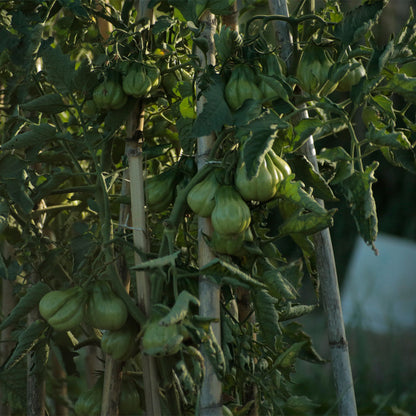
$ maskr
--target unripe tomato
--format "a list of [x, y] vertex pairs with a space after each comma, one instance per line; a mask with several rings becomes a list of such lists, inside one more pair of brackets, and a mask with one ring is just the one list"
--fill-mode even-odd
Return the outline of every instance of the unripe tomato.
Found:
[[211, 243], [212, 247], [216, 252], [229, 255], [235, 255], [237, 256], [242, 253], [243, 244], [244, 244], [246, 232], [242, 232], [237, 234], [230, 234], [226, 235], [219, 233], [214, 230], [211, 239]]
[[262, 100], [265, 104], [269, 105], [273, 100], [282, 99], [288, 99], [288, 95], [286, 90], [282, 84], [276, 79], [270, 76], [265, 75], [261, 74], [258, 74], [257, 79], [259, 88], [262, 94]]
[[124, 380], [123, 378], [121, 389], [119, 403], [119, 416], [131, 416], [142, 415], [141, 402], [140, 394], [134, 381], [128, 379]]
[[87, 294], [81, 287], [75, 287], [65, 290], [60, 290], [52, 291], [43, 296], [39, 304], [39, 311], [42, 317], [55, 329], [61, 331], [67, 331], [72, 329], [79, 325], [83, 319]]
[[136, 98], [140, 98], [150, 92], [153, 84], [153, 80], [148, 76], [146, 72], [146, 68], [143, 64], [139, 63], [135, 63], [130, 66], [127, 73], [123, 78], [122, 85], [123, 90], [125, 94], [130, 95]]
[[104, 331], [101, 341], [101, 347], [103, 351], [107, 354], [111, 355], [114, 359], [121, 360], [125, 361], [133, 355], [136, 349], [135, 339], [138, 332], [138, 328], [136, 326], [133, 322], [127, 322], [123, 327], [117, 330], [109, 331]]
[[127, 97], [124, 93], [121, 85], [117, 82], [109, 79], [103, 82], [97, 86], [93, 92], [93, 100], [97, 108], [107, 110], [116, 110], [121, 108], [125, 105], [127, 101]]
[[262, 202], [267, 201], [274, 197], [277, 191], [277, 185], [280, 180], [277, 170], [268, 154], [266, 154], [264, 159], [259, 168], [257, 175], [249, 180], [247, 174], [245, 162], [240, 159], [235, 176], [235, 184], [237, 189], [245, 200], [253, 200]]
[[102, 379], [100, 379], [94, 386], [92, 389], [84, 391], [77, 400], [75, 404], [75, 412], [77, 416], [99, 416], [101, 412], [102, 392]]
[[[365, 68], [360, 64], [353, 69], [349, 69], [344, 77], [338, 82], [337, 90], [342, 92], [346, 92], [350, 91], [352, 87], [358, 83], [366, 74]], [[358, 64], [358, 60], [352, 59], [350, 65]]]
[[155, 212], [160, 212], [166, 210], [171, 203], [173, 202], [177, 180], [177, 171], [173, 169], [169, 169], [160, 174], [152, 177], [145, 181], [146, 204], [150, 211]]
[[273, 163], [278, 170], [281, 175], [282, 175], [282, 179], [288, 176], [292, 173], [291, 169], [288, 163], [283, 159], [279, 156], [271, 149], [268, 153]]
[[147, 76], [149, 77], [152, 82], [152, 87], [156, 87], [159, 85], [160, 81], [160, 71], [157, 66], [151, 65], [146, 65], [145, 68]]
[[198, 215], [202, 217], [209, 217], [211, 214], [215, 206], [215, 194], [219, 187], [220, 186], [216, 178], [215, 171], [213, 171], [203, 180], [194, 186], [188, 194], [187, 197], [187, 202], [192, 211]]
[[232, 110], [238, 110], [244, 103], [247, 99], [262, 100], [262, 93], [256, 84], [255, 75], [254, 71], [246, 65], [240, 64], [234, 68], [230, 78], [225, 87], [225, 97], [227, 102]]
[[152, 321], [146, 328], [143, 335], [142, 342], [143, 352], [146, 354], [160, 356], [173, 355], [179, 351], [184, 337], [181, 331], [180, 326], [175, 324], [166, 326], [162, 326], [156, 321]]
[[211, 219], [214, 230], [221, 234], [238, 234], [244, 232], [248, 227], [251, 220], [250, 209], [244, 201], [241, 196], [232, 186], [226, 185], [219, 187], [215, 195], [215, 206], [212, 212]]
[[94, 283], [87, 303], [86, 316], [88, 322], [95, 328], [110, 330], [119, 330], [126, 322], [128, 315], [126, 306], [122, 299], [117, 296], [112, 290], [108, 281], [100, 280]]
[[297, 78], [299, 81], [301, 88], [308, 93], [317, 93], [328, 79], [329, 70], [333, 63], [332, 59], [327, 54], [323, 48], [312, 43], [305, 47], [298, 63], [297, 72]]

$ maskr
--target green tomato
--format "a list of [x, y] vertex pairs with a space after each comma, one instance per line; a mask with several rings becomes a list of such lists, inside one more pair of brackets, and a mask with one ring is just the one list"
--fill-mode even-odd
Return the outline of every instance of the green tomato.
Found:
[[86, 316], [88, 322], [95, 328], [110, 330], [117, 330], [123, 327], [127, 320], [128, 314], [126, 306], [122, 299], [117, 296], [112, 290], [108, 281], [100, 280], [94, 283], [87, 303]]
[[279, 156], [271, 149], [268, 153], [273, 163], [278, 170], [282, 177], [284, 178], [288, 176], [292, 173], [291, 169], [288, 163], [283, 159]]
[[125, 380], [123, 379], [121, 387], [120, 397], [119, 402], [119, 416], [134, 416], [143, 414], [141, 407], [141, 398], [139, 392], [135, 383], [131, 380], [127, 379]]
[[85, 305], [87, 294], [81, 287], [75, 287], [65, 290], [60, 290], [52, 291], [43, 296], [39, 304], [39, 311], [42, 317], [55, 329], [61, 331], [67, 331], [72, 329], [79, 325], [82, 321], [84, 316]]
[[211, 214], [215, 206], [215, 194], [219, 187], [220, 186], [216, 178], [215, 171], [213, 171], [204, 179], [193, 187], [187, 196], [187, 202], [192, 211], [198, 215], [202, 217], [209, 217]]
[[212, 247], [216, 252], [224, 254], [237, 256], [242, 253], [243, 246], [246, 236], [246, 231], [236, 234], [230, 234], [226, 235], [219, 233], [214, 230], [211, 239], [211, 243]]
[[231, 186], [226, 185], [219, 187], [215, 195], [215, 206], [211, 215], [212, 224], [215, 231], [221, 234], [238, 234], [244, 232], [249, 226], [251, 219], [250, 209], [244, 201], [239, 193]]
[[127, 101], [127, 97], [124, 93], [121, 85], [115, 81], [111, 80], [106, 80], [96, 87], [93, 93], [93, 100], [97, 108], [107, 110], [116, 110], [121, 108], [125, 105]]
[[135, 324], [129, 322], [118, 330], [108, 331], [104, 331], [101, 341], [101, 347], [104, 352], [110, 355], [115, 359], [124, 361], [131, 357], [134, 353], [136, 349], [135, 339], [138, 332], [138, 329]]
[[263, 95], [259, 88], [257, 87], [255, 74], [253, 70], [246, 65], [240, 64], [234, 67], [232, 74], [225, 87], [225, 97], [227, 102], [232, 110], [238, 110], [244, 103], [247, 99], [262, 100]]
[[102, 378], [100, 383], [100, 380], [96, 383], [92, 389], [84, 391], [79, 397], [76, 402], [74, 409], [77, 416], [99, 416], [101, 412], [102, 392]]
[[166, 210], [171, 203], [173, 202], [177, 180], [177, 171], [174, 169], [168, 169], [160, 174], [150, 178], [145, 181], [146, 204], [150, 211], [155, 212], [160, 212]]
[[277, 186], [280, 181], [280, 177], [269, 155], [267, 153], [260, 166], [257, 175], [250, 179], [248, 179], [246, 167], [245, 163], [241, 158], [235, 174], [235, 184], [237, 189], [245, 200], [253, 200], [263, 202], [272, 199], [276, 194], [277, 190]]
[[125, 94], [130, 95], [136, 98], [142, 97], [148, 94], [152, 88], [153, 82], [151, 78], [147, 75], [146, 70], [144, 65], [139, 63], [131, 65], [127, 73], [123, 78], [122, 85], [123, 90]]
[[320, 92], [319, 91], [327, 81], [329, 72], [333, 62], [323, 47], [310, 43], [312, 44], [307, 45], [303, 51], [298, 63], [296, 75], [300, 85], [303, 90], [311, 94]]
[[[358, 83], [366, 74], [365, 68], [360, 63], [359, 66], [355, 66], [355, 68], [348, 70], [345, 76], [341, 80], [338, 84], [337, 90], [342, 92], [346, 92], [350, 91], [352, 87]], [[351, 62], [350, 66], [359, 63], [354, 58]]]
[[142, 341], [143, 353], [150, 355], [162, 356], [173, 355], [179, 351], [184, 337], [179, 325], [174, 324], [174, 325], [163, 326], [158, 323], [158, 321], [152, 321], [146, 328], [143, 335]]

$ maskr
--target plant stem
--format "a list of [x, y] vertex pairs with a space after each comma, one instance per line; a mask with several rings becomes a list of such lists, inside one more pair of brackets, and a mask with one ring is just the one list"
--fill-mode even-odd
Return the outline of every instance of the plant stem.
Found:
[[[313, 235], [313, 239], [316, 252], [317, 269], [321, 285], [321, 293], [324, 310], [326, 314], [328, 330], [328, 336], [331, 358], [332, 370], [337, 398], [339, 416], [356, 416], [357, 412], [350, 360], [342, 312], [336, 267], [330, 233], [328, 227], [326, 229]], [[316, 171], [319, 171], [313, 137], [311, 136], [301, 150], [313, 165]], [[272, 13], [288, 14], [286, 1], [280, 0], [268, 0]], [[283, 45], [292, 43], [288, 29], [283, 28], [279, 36]], [[282, 58], [287, 60], [290, 55], [290, 49], [282, 49]], [[306, 119], [309, 113], [305, 110], [301, 117]]]
[[[203, 354], [205, 366], [205, 371], [200, 394], [199, 407], [199, 416], [218, 416], [222, 415], [222, 407], [221, 403], [222, 385], [215, 372], [213, 367], [205, 353]], [[201, 275], [199, 279], [200, 307], [200, 315], [217, 319], [212, 325], [213, 332], [218, 342], [221, 343], [220, 311], [220, 286], [210, 281], [206, 276]], [[214, 15], [207, 10], [200, 16], [200, 22], [204, 29], [200, 35], [206, 39], [208, 46], [208, 51], [205, 53], [198, 48], [196, 52], [201, 63], [201, 67], [205, 67], [209, 65], [215, 65], [214, 42], [214, 35], [216, 28], [216, 20]], [[205, 242], [203, 235], [212, 235], [212, 225], [209, 218], [198, 217], [198, 264], [200, 268], [215, 258]], [[198, 137], [197, 144], [197, 158], [198, 170], [202, 169], [207, 162], [210, 152], [215, 140], [215, 136], [212, 132], [210, 135]], [[197, 102], [197, 114], [202, 111], [205, 101], [202, 95]]]

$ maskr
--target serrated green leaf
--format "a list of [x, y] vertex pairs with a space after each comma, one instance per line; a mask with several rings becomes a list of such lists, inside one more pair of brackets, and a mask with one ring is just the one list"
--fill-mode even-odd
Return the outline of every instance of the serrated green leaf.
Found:
[[385, 130], [381, 130], [377, 129], [371, 124], [366, 133], [366, 139], [373, 144], [379, 146], [386, 146], [393, 149], [410, 149], [413, 147], [403, 132], [388, 132]]
[[197, 306], [199, 306], [199, 300], [195, 296], [191, 295], [188, 291], [184, 290], [178, 296], [173, 307], [171, 308], [170, 312], [159, 321], [159, 324], [165, 326], [172, 325], [181, 322], [185, 318], [188, 313], [189, 308], [189, 304], [192, 303]]
[[311, 212], [304, 214], [298, 213], [288, 218], [283, 224], [279, 226], [279, 236], [297, 234], [309, 235], [313, 234], [333, 225], [333, 216], [337, 209], [332, 209], [325, 213], [319, 214], [315, 212]]
[[278, 195], [283, 198], [292, 202], [301, 207], [318, 214], [327, 214], [325, 208], [320, 204], [310, 195], [303, 189], [303, 183], [299, 181], [294, 181], [295, 174], [291, 174], [278, 184]]
[[260, 116], [246, 126], [239, 128], [236, 135], [240, 138], [248, 137], [243, 146], [243, 158], [246, 167], [248, 179], [256, 176], [259, 168], [264, 159], [265, 155], [272, 147], [273, 143], [277, 136], [279, 129], [284, 129], [288, 128], [288, 124], [282, 120], [273, 113], [269, 112], [265, 112]]
[[261, 288], [265, 287], [265, 285], [240, 270], [235, 266], [221, 259], [216, 258], [208, 263], [200, 269], [201, 274], [213, 277], [220, 283], [222, 282], [224, 278], [229, 277], [233, 278], [241, 284], [245, 284], [249, 287], [257, 287]]
[[55, 127], [45, 123], [37, 125], [32, 125], [29, 131], [19, 134], [13, 137], [8, 141], [1, 146], [1, 150], [24, 149], [31, 146], [38, 145], [52, 141], [56, 139], [56, 129]]
[[373, 48], [373, 52], [369, 62], [367, 66], [367, 74], [368, 78], [378, 78], [384, 67], [390, 58], [395, 54], [394, 43], [395, 42], [391, 41], [381, 48], [378, 48], [374, 42]]
[[204, 103], [202, 111], [198, 114], [193, 126], [192, 135], [197, 137], [212, 134], [210, 133], [220, 131], [224, 125], [231, 124], [233, 120], [231, 112], [224, 98], [224, 82], [220, 76], [216, 75], [212, 79], [210, 84], [207, 89], [203, 92], [206, 102]]
[[305, 185], [313, 189], [314, 196], [320, 199], [333, 202], [337, 200], [331, 188], [319, 172], [316, 172], [312, 164], [305, 156], [301, 155], [298, 155], [291, 161], [295, 169], [293, 169], [296, 173], [296, 177], [306, 184]]
[[44, 63], [48, 81], [52, 83], [61, 94], [66, 95], [72, 91], [75, 74], [75, 67], [74, 62], [71, 61], [68, 55], [64, 54], [58, 45], [56, 48], [49, 47], [43, 51], [42, 56]]
[[276, 269], [271, 269], [266, 271], [257, 278], [267, 286], [268, 291], [274, 298], [279, 299], [283, 298], [288, 299], [296, 299], [298, 295], [297, 291], [289, 281]]
[[362, 237], [367, 244], [371, 244], [375, 241], [378, 231], [378, 222], [375, 202], [372, 190], [372, 186], [376, 181], [374, 173], [378, 166], [378, 162], [374, 161], [371, 165], [367, 166], [363, 173], [357, 171], [346, 180], [342, 182], [341, 187], [343, 193], [350, 206], [351, 212], [359, 232]]
[[10, 198], [24, 213], [28, 214], [32, 209], [34, 204], [28, 194], [28, 191], [26, 187], [25, 174], [26, 163], [18, 157], [12, 154], [5, 154], [0, 160], [0, 183], [3, 184]]
[[359, 41], [371, 28], [377, 20], [385, 4], [384, 0], [370, 0], [372, 1], [367, 1], [362, 5], [354, 9], [345, 15], [344, 19], [335, 26], [334, 31], [334, 36], [340, 40], [345, 45], [350, 45]]
[[165, 256], [150, 260], [147, 261], [139, 264], [131, 268], [133, 270], [143, 270], [150, 269], [159, 268], [163, 267], [167, 265], [174, 265], [177, 258], [180, 253], [180, 251], [177, 252], [166, 256]]
[[324, 148], [322, 149], [317, 157], [318, 160], [330, 162], [345, 161], [351, 161], [351, 157], [343, 147], [337, 146], [336, 147], [330, 148]]
[[291, 367], [294, 365], [295, 361], [299, 355], [300, 352], [306, 343], [305, 341], [301, 342], [298, 342], [293, 344], [277, 358], [277, 360], [276, 365], [282, 368], [286, 369]]
[[36, 344], [33, 348], [32, 353], [31, 359], [32, 357], [32, 366], [28, 369], [29, 375], [40, 375], [44, 374], [45, 370], [46, 370], [49, 356], [49, 352], [50, 348], [47, 339], [43, 337]]
[[408, 150], [398, 149], [382, 148], [381, 150], [386, 159], [395, 166], [401, 167], [405, 169], [414, 174], [416, 174], [416, 156], [415, 152], [413, 148]]
[[256, 319], [260, 327], [260, 334], [261, 338], [270, 348], [274, 348], [276, 338], [281, 332], [279, 324], [279, 317], [275, 305], [278, 301], [264, 290], [257, 290], [252, 295], [253, 304], [256, 315]]
[[152, 26], [151, 30], [154, 35], [157, 35], [170, 29], [175, 23], [174, 19], [173, 21], [169, 16], [163, 16], [163, 15], [158, 17], [156, 21]]
[[32, 350], [42, 337], [49, 327], [47, 323], [43, 321], [37, 320], [31, 324], [20, 333], [18, 339], [17, 344], [11, 355], [8, 359], [4, 366], [6, 370], [12, 368]]
[[310, 136], [312, 136], [322, 127], [323, 123], [320, 119], [314, 118], [307, 118], [302, 120], [294, 127], [295, 134], [291, 142], [291, 146], [293, 150], [296, 150], [303, 146], [304, 143], [308, 140]]
[[6, 328], [11, 325], [16, 324], [20, 319], [24, 317], [36, 306], [37, 306], [40, 300], [44, 295], [50, 291], [49, 286], [42, 282], [38, 282], [27, 290], [26, 294], [20, 299], [18, 303], [13, 309], [7, 317], [1, 322], [0, 327], [0, 332]]
[[35, 112], [40, 112], [50, 114], [56, 114], [61, 112], [67, 109], [69, 107], [62, 100], [61, 95], [54, 93], [50, 93], [52, 94], [47, 94], [34, 99], [26, 103], [21, 106], [23, 110]]
[[290, 303], [288, 303], [287, 307], [280, 311], [279, 316], [280, 320], [283, 321], [298, 318], [314, 311], [317, 307], [317, 305], [293, 305]]
[[204, 355], [208, 358], [214, 369], [219, 379], [222, 380], [225, 374], [226, 367], [224, 355], [220, 346], [216, 338], [211, 326], [209, 328], [209, 333], [207, 337], [204, 337], [201, 347], [205, 353]]
[[398, 73], [393, 76], [385, 86], [385, 88], [392, 92], [400, 95], [404, 97], [407, 102], [416, 103], [416, 78], [408, 77], [404, 74], [400, 74]]

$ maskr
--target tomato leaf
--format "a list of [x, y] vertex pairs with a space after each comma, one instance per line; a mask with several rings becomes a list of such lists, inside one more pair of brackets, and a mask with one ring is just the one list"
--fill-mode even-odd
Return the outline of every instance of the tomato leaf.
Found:
[[385, 129], [381, 130], [375, 128], [374, 125], [370, 124], [365, 136], [367, 140], [374, 144], [378, 146], [386, 146], [391, 148], [411, 149], [412, 145], [411, 144], [404, 133], [395, 131], [391, 132], [387, 132]]
[[330, 201], [333, 202], [337, 200], [332, 190], [320, 173], [316, 172], [312, 164], [305, 156], [301, 155], [297, 155], [291, 162], [292, 163], [297, 176], [301, 181], [305, 183], [307, 187], [313, 188], [313, 192], [316, 197], [326, 201]]
[[297, 357], [299, 356], [301, 349], [305, 346], [306, 342], [307, 341], [301, 341], [303, 342], [298, 342], [293, 344], [277, 358], [277, 360], [276, 365], [280, 367], [285, 369], [289, 368], [293, 366]]
[[374, 0], [370, 1], [367, 1], [362, 5], [354, 9], [346, 15], [344, 19], [335, 26], [334, 31], [334, 36], [342, 41], [343, 45], [349, 45], [359, 41], [369, 30], [373, 26], [381, 12], [385, 4], [384, 0]]
[[36, 345], [50, 326], [46, 322], [38, 320], [33, 322], [27, 327], [19, 334], [17, 344], [15, 348], [10, 356], [4, 365], [5, 369], [9, 369], [13, 367], [29, 353]]
[[243, 151], [243, 158], [246, 167], [248, 179], [256, 176], [259, 168], [264, 159], [265, 155], [272, 147], [273, 143], [277, 136], [279, 129], [284, 129], [288, 127], [287, 123], [281, 120], [278, 116], [271, 112], [265, 112], [260, 116], [246, 126], [241, 127], [237, 131], [237, 136], [241, 139], [248, 137], [244, 144]]
[[69, 56], [63, 53], [59, 46], [55, 48], [49, 47], [42, 52], [42, 57], [44, 62], [47, 78], [56, 88], [61, 94], [66, 95], [72, 91], [73, 87], [73, 82], [75, 75], [75, 64], [70, 60]]
[[275, 306], [278, 300], [270, 295], [266, 290], [259, 290], [252, 293], [253, 304], [256, 315], [256, 318], [260, 327], [260, 334], [259, 338], [265, 342], [270, 348], [274, 349], [276, 338], [281, 332], [279, 324], [279, 316]]
[[288, 200], [312, 212], [319, 214], [326, 214], [326, 209], [320, 204], [309, 194], [303, 189], [304, 184], [300, 181], [294, 181], [295, 174], [291, 174], [278, 184], [278, 195], [283, 198]]
[[233, 117], [224, 96], [224, 82], [219, 75], [213, 75], [211, 78], [211, 82], [208, 87], [203, 93], [203, 97], [205, 97], [206, 101], [203, 105], [202, 111], [198, 114], [193, 126], [192, 133], [193, 135], [198, 137], [210, 134], [214, 132], [220, 131], [225, 124], [232, 124]]
[[13, 309], [8, 316], [4, 319], [0, 325], [0, 331], [4, 330], [5, 328], [18, 322], [22, 318], [26, 316], [35, 306], [37, 306], [40, 300], [44, 295], [50, 291], [49, 286], [42, 282], [38, 282], [27, 290], [26, 294], [20, 299], [18, 303]]
[[374, 173], [378, 166], [378, 162], [374, 161], [371, 165], [367, 166], [364, 172], [356, 172], [344, 181], [342, 182], [341, 187], [343, 193], [350, 206], [351, 212], [359, 232], [362, 237], [367, 244], [372, 244], [376, 238], [378, 230], [378, 222], [375, 202], [372, 190], [372, 184], [376, 182], [376, 179]]
[[45, 123], [37, 125], [32, 125], [29, 130], [23, 133], [15, 135], [15, 136], [1, 146], [1, 150], [20, 149], [24, 149], [28, 147], [45, 143], [56, 139], [56, 131], [55, 127]]
[[39, 112], [53, 114], [59, 113], [67, 109], [69, 107], [62, 100], [61, 95], [54, 93], [50, 93], [52, 94], [47, 94], [34, 99], [22, 105], [21, 108], [26, 111]]
[[286, 235], [299, 234], [308, 235], [313, 234], [333, 225], [333, 216], [337, 209], [332, 209], [323, 213], [319, 214], [315, 212], [311, 212], [303, 214], [299, 212], [293, 215], [286, 220], [279, 228], [279, 233], [281, 236]]
[[194, 296], [187, 291], [183, 290], [178, 296], [173, 307], [171, 308], [170, 312], [159, 321], [159, 324], [165, 326], [172, 325], [181, 322], [186, 316], [188, 312], [189, 308], [189, 304], [192, 303], [197, 306], [199, 306], [199, 300]]
[[223, 281], [231, 278], [233, 281], [243, 285], [246, 287], [265, 287], [265, 285], [240, 270], [235, 266], [223, 260], [217, 258], [204, 265], [200, 270], [200, 272], [205, 275], [210, 276], [216, 279], [220, 283]]

